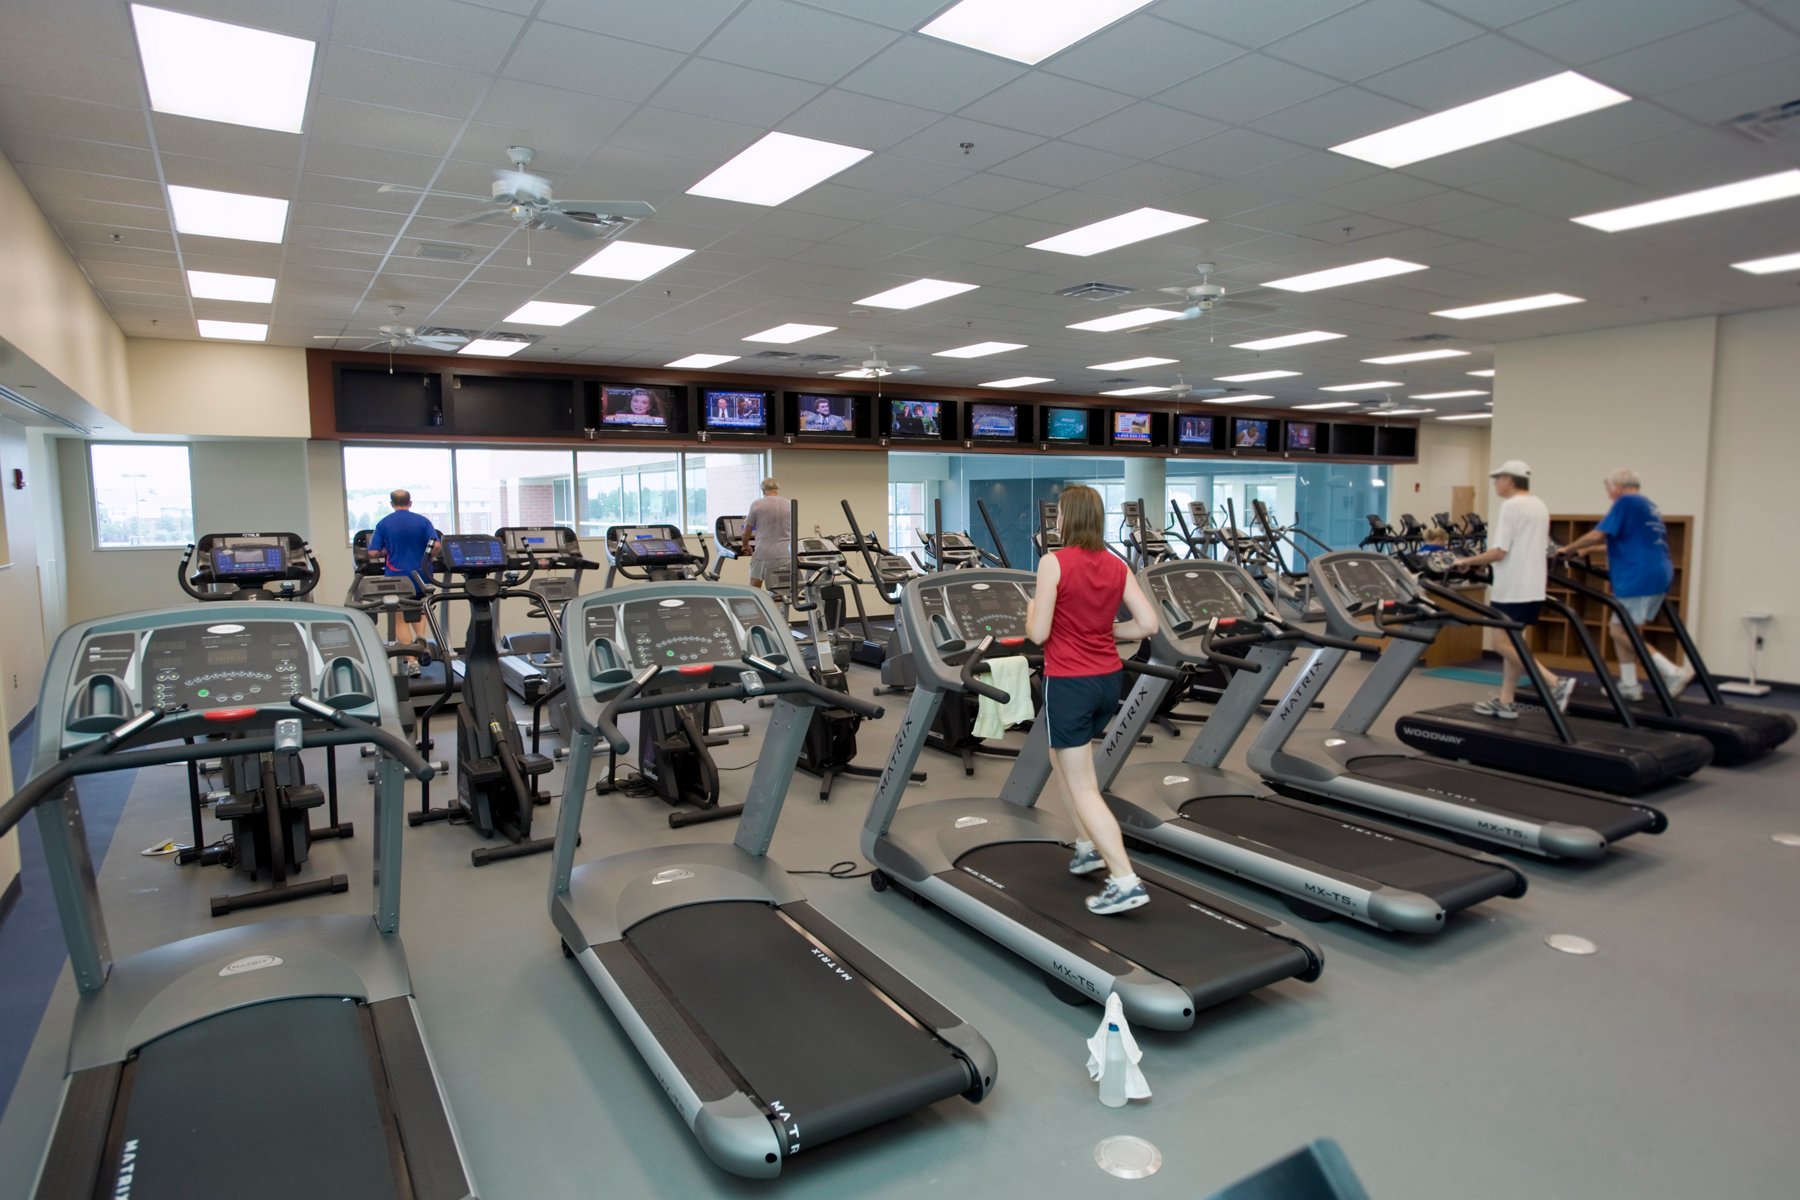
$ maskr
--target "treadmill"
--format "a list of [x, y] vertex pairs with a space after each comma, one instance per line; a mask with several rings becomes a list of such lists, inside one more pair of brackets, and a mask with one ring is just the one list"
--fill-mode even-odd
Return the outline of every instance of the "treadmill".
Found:
[[[428, 779], [432, 770], [395, 731], [400, 724], [382, 642], [364, 614], [331, 606], [226, 602], [113, 616], [76, 624], [57, 637], [42, 688], [32, 777], [0, 810], [0, 835], [34, 809], [78, 993], [55, 1130], [34, 1176], [39, 1198], [341, 1197], [452, 1200], [473, 1194], [457, 1133], [420, 1026], [398, 925], [405, 774]], [[298, 917], [217, 930], [116, 958], [108, 940], [75, 781], [81, 776], [215, 757], [222, 748], [208, 734], [238, 732], [231, 753], [280, 757], [308, 747], [366, 744], [376, 746], [374, 914]]]
[[[1650, 691], [1641, 701], [1626, 700], [1602, 665], [1597, 674], [1599, 686], [1578, 682], [1567, 710], [1580, 718], [1631, 723], [1652, 730], [1669, 730], [1703, 737], [1711, 744], [1715, 765], [1737, 765], [1760, 758], [1789, 740], [1797, 730], [1793, 715], [1775, 710], [1731, 705], [1726, 702], [1675, 606], [1666, 600], [1658, 616], [1674, 632], [1706, 696], [1703, 702], [1674, 697], [1653, 662], [1643, 635], [1610, 591], [1591, 585], [1583, 576], [1603, 581], [1609, 577], [1605, 569], [1578, 559], [1565, 564], [1579, 576], [1553, 563], [1550, 581], [1610, 610], [1626, 630], [1631, 650], [1644, 669]], [[1520, 690], [1519, 701], [1541, 706], [1542, 702], [1534, 690]]]
[[[1069, 1003], [1103, 1003], [1116, 992], [1129, 1021], [1153, 1029], [1186, 1030], [1200, 1010], [1285, 979], [1314, 980], [1322, 969], [1322, 955], [1310, 938], [1288, 924], [1171, 875], [1133, 862], [1153, 900], [1148, 906], [1115, 916], [1095, 915], [1084, 904], [1097, 882], [1068, 873], [1073, 834], [1066, 821], [1035, 806], [1052, 773], [1048, 721], [1037, 720], [998, 797], [962, 798], [899, 806], [938, 706], [971, 692], [1005, 702], [1005, 694], [977, 677], [989, 652], [1017, 654], [1027, 650], [1023, 630], [1035, 575], [1017, 570], [973, 568], [918, 579], [905, 588], [900, 611], [919, 677], [862, 831], [862, 853], [878, 870], [870, 879], [876, 889], [903, 892], [944, 910], [1044, 971], [1053, 993]], [[1126, 668], [1173, 675], [1167, 668], [1129, 663]]]
[[[577, 533], [567, 526], [543, 527], [502, 527], [493, 534], [503, 542], [508, 560], [533, 564], [525, 590], [533, 595], [528, 616], [545, 619], [579, 594], [583, 571], [598, 569], [598, 564], [584, 557]], [[505, 687], [524, 702], [533, 705], [557, 685], [561, 672], [561, 648], [552, 629], [542, 632], [506, 634], [500, 638], [500, 668]], [[509, 578], [502, 581], [507, 587], [522, 581]]]
[[1208, 661], [1230, 669], [1230, 682], [1181, 762], [1127, 762], [1129, 750], [1153, 718], [1171, 685], [1158, 676], [1142, 674], [1096, 753], [1096, 771], [1103, 791], [1126, 836], [1278, 892], [1303, 916], [1345, 916], [1382, 929], [1427, 935], [1442, 928], [1448, 914], [1496, 896], [1522, 897], [1527, 885], [1524, 874], [1499, 858], [1424, 834], [1363, 820], [1270, 792], [1261, 782], [1221, 769], [1220, 764], [1300, 644], [1360, 651], [1360, 644], [1317, 633], [1283, 620], [1268, 603], [1256, 581], [1236, 565], [1204, 559], [1164, 563], [1139, 572], [1140, 584], [1166, 616], [1152, 642], [1152, 662], [1177, 669]]
[[[1517, 719], [1501, 721], [1475, 712], [1473, 703], [1454, 704], [1403, 715], [1396, 721], [1395, 732], [1403, 743], [1430, 754], [1629, 797], [1689, 776], [1713, 760], [1713, 745], [1697, 734], [1640, 726], [1617, 692], [1603, 657], [1579, 614], [1554, 594], [1543, 605], [1569, 623], [1614, 705], [1612, 721], [1565, 715], [1551, 705], [1521, 706]], [[1430, 595], [1445, 597], [1464, 609], [1501, 619], [1500, 611], [1428, 579], [1422, 586]], [[1541, 674], [1521, 638], [1517, 643], [1522, 660], [1530, 664], [1531, 694], [1537, 698], [1549, 694], [1541, 685]]]
[[[1615, 842], [1634, 833], [1659, 833], [1667, 826], [1663, 813], [1648, 805], [1559, 782], [1526, 778], [1487, 767], [1424, 756], [1368, 732], [1444, 623], [1458, 623], [1500, 628], [1522, 649], [1521, 627], [1492, 610], [1456, 613], [1435, 603], [1424, 591], [1466, 606], [1475, 603], [1416, 580], [1391, 558], [1371, 552], [1351, 549], [1317, 556], [1310, 561], [1315, 593], [1323, 604], [1328, 633], [1340, 640], [1388, 637], [1390, 643], [1330, 728], [1303, 728], [1304, 714], [1349, 653], [1338, 645], [1322, 645], [1313, 652], [1248, 749], [1249, 766], [1283, 792], [1339, 802], [1397, 817], [1493, 845], [1554, 858], [1597, 859]], [[1537, 677], [1536, 663], [1525, 653], [1526, 668]]]
[[[558, 825], [548, 906], [565, 951], [576, 959], [710, 1158], [727, 1171], [747, 1177], [775, 1177], [794, 1154], [955, 1095], [978, 1102], [995, 1083], [996, 1055], [981, 1034], [812, 908], [787, 871], [767, 857], [813, 709], [835, 707], [878, 718], [878, 705], [817, 685], [797, 668], [781, 611], [765, 591], [701, 580], [652, 582], [580, 597], [564, 610], [575, 726]], [[620, 754], [629, 747], [618, 728], [619, 715], [655, 707], [710, 704], [758, 696], [776, 700], [734, 842], [666, 845], [621, 852], [574, 865], [592, 761], [601, 744]]]

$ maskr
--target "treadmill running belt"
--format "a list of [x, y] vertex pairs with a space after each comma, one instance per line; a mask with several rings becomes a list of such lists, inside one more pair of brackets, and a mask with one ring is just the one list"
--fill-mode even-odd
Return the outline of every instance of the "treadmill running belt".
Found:
[[[1705, 766], [1710, 760], [1710, 746], [1702, 739], [1643, 728], [1630, 729], [1612, 722], [1565, 716], [1571, 735], [1588, 750], [1624, 755], [1641, 754], [1649, 756], [1663, 769], [1665, 779], [1677, 778]], [[1501, 734], [1536, 749], [1560, 750], [1563, 746], [1546, 714], [1540, 709], [1522, 709], [1515, 720], [1505, 722]], [[1410, 716], [1427, 720], [1461, 722], [1492, 734], [1498, 722], [1475, 713], [1472, 704], [1459, 704], [1425, 710]]]
[[814, 1146], [969, 1089], [971, 1075], [962, 1060], [859, 976], [851, 972], [771, 906], [761, 902], [729, 901], [686, 906], [658, 913], [627, 930], [626, 940], [764, 1106], [778, 1105], [799, 1132], [799, 1148]]
[[1083, 901], [1097, 892], [1101, 881], [1068, 873], [1069, 847], [1045, 840], [986, 844], [959, 857], [952, 878], [974, 872], [1000, 884], [1010, 898], [1038, 915], [1165, 978], [1190, 992], [1198, 1009], [1310, 970], [1310, 959], [1300, 947], [1201, 906], [1145, 878], [1152, 899], [1148, 905], [1116, 916], [1093, 915]]
[[[1737, 705], [1721, 705], [1675, 698], [1675, 715], [1666, 714], [1657, 699], [1648, 695], [1639, 701], [1626, 701], [1634, 718], [1644, 727], [1690, 733], [1707, 738], [1713, 745], [1716, 765], [1732, 765], [1754, 759], [1781, 745], [1795, 734], [1796, 722], [1786, 713]], [[1616, 723], [1616, 715], [1607, 694], [1594, 685], [1582, 683], [1575, 688], [1568, 711], [1580, 717]], [[1518, 699], [1527, 704], [1539, 703], [1533, 690], [1521, 689]]]
[[109, 1155], [101, 1193], [139, 1200], [182, 1200], [205, 1188], [203, 1181], [235, 1181], [242, 1193], [263, 1200], [314, 1200], [322, 1196], [360, 1200], [411, 1195], [400, 1179], [399, 1144], [383, 1083], [377, 1091], [378, 1064], [370, 1061], [374, 1039], [363, 1007], [339, 996], [268, 1001], [212, 1016], [146, 1044], [126, 1067]]
[[1402, 755], [1358, 757], [1347, 765], [1354, 774], [1377, 782], [1441, 796], [1479, 809], [1521, 816], [1541, 822], [1553, 821], [1592, 829], [1611, 842], [1630, 834], [1654, 829], [1658, 823], [1653, 810], [1625, 801], [1614, 801], [1548, 786], [1533, 780], [1466, 770], [1449, 761]]
[[1247, 794], [1196, 798], [1180, 808], [1182, 818], [1301, 856], [1318, 863], [1443, 901], [1476, 894], [1483, 899], [1508, 892], [1516, 885], [1511, 872], [1480, 862], [1266, 798]]

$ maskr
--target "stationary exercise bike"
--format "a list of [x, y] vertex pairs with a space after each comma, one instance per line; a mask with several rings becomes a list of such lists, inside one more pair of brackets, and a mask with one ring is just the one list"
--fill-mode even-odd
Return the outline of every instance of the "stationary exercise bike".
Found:
[[[176, 864], [227, 865], [251, 880], [268, 878], [269, 888], [212, 897], [212, 916], [348, 889], [348, 877], [341, 874], [304, 881], [289, 881], [307, 864], [312, 841], [354, 837], [354, 823], [339, 820], [335, 756], [328, 756], [328, 788], [307, 783], [298, 754], [274, 750], [254, 755], [232, 753], [231, 744], [239, 735], [228, 734], [217, 741], [223, 782], [218, 790], [203, 792], [198, 759], [187, 760], [193, 843], [175, 853]], [[294, 601], [305, 599], [319, 584], [319, 566], [305, 540], [295, 533], [204, 534], [185, 550], [177, 569], [177, 581], [185, 593], [201, 602]], [[281, 660], [274, 674], [221, 648], [209, 654], [210, 680], [197, 694], [227, 711], [234, 705], [267, 703], [280, 682]], [[209, 845], [205, 842], [200, 815], [209, 804], [215, 817], [230, 824], [231, 834]], [[328, 824], [313, 828], [310, 813], [326, 806]], [[345, 692], [367, 692], [366, 681], [346, 679]], [[159, 688], [174, 684], [166, 669], [154, 677]]]
[[[488, 535], [450, 535], [439, 540], [435, 559], [442, 573], [421, 579], [431, 603], [465, 600], [471, 608], [462, 654], [461, 702], [457, 708], [456, 805], [447, 809], [422, 808], [407, 817], [413, 826], [439, 820], [471, 824], [483, 838], [503, 837], [508, 844], [473, 848], [470, 859], [475, 866], [549, 851], [554, 838], [532, 838], [533, 809], [549, 800], [539, 792], [538, 779], [553, 768], [550, 757], [526, 751], [511, 712], [501, 669], [497, 630], [499, 601], [510, 598], [532, 600], [533, 594], [522, 586], [535, 570], [532, 557], [510, 558], [500, 538]], [[552, 631], [561, 639], [556, 614], [551, 613]], [[450, 648], [443, 647], [448, 671]]]

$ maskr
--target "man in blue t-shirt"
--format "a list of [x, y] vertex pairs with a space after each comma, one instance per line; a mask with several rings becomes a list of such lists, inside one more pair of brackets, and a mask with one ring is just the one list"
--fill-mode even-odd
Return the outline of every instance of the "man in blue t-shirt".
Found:
[[[1622, 468], [1603, 481], [1611, 506], [1598, 526], [1557, 551], [1560, 556], [1573, 556], [1605, 542], [1612, 591], [1636, 627], [1641, 628], [1657, 615], [1673, 582], [1673, 567], [1667, 542], [1667, 528], [1656, 505], [1640, 493], [1640, 479], [1634, 471]], [[1615, 613], [1610, 622], [1613, 643], [1620, 660], [1620, 687], [1627, 700], [1643, 698], [1628, 636]], [[1694, 670], [1688, 666], [1679, 667], [1653, 648], [1649, 656], [1673, 695], [1679, 695], [1694, 679]]]
[[[431, 576], [430, 555], [440, 535], [428, 518], [411, 511], [412, 499], [408, 490], [397, 489], [390, 493], [390, 503], [394, 511], [375, 525], [369, 545], [369, 550], [385, 552], [385, 575], [408, 577], [416, 571], [422, 578]], [[422, 606], [411, 609], [401, 607], [399, 626], [402, 644], [424, 641], [424, 612]], [[418, 659], [406, 658], [406, 669], [409, 674], [418, 674]], [[415, 595], [420, 592], [415, 583]]]

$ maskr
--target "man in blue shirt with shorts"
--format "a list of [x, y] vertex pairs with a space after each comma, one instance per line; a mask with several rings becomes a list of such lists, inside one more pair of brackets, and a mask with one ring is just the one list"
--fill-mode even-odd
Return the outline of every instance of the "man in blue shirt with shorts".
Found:
[[[408, 490], [397, 489], [390, 493], [390, 503], [394, 511], [376, 524], [369, 545], [370, 552], [385, 551], [385, 575], [407, 577], [416, 572], [423, 578], [431, 575], [430, 554], [440, 535], [428, 518], [411, 511], [412, 499]], [[401, 607], [399, 629], [404, 632], [400, 642], [404, 645], [424, 641], [424, 613], [422, 605], [411, 609]], [[409, 674], [418, 674], [418, 659], [406, 658], [406, 669]], [[415, 595], [423, 595], [415, 583]]]
[[[1656, 505], [1640, 493], [1640, 479], [1634, 471], [1622, 468], [1603, 481], [1611, 506], [1599, 526], [1557, 551], [1560, 557], [1574, 556], [1605, 542], [1612, 593], [1639, 629], [1658, 614], [1673, 580], [1673, 568], [1666, 538], [1666, 526]], [[1613, 644], [1620, 660], [1620, 687], [1627, 700], [1640, 700], [1643, 694], [1627, 635], [1615, 613], [1610, 622]], [[1693, 681], [1692, 667], [1679, 667], [1653, 648], [1650, 657], [1673, 695], [1678, 695]]]

